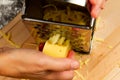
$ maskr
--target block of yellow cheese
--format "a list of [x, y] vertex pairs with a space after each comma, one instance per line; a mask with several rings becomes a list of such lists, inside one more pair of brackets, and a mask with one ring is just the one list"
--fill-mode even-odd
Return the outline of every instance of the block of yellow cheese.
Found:
[[68, 53], [70, 49], [70, 46], [68, 45], [63, 45], [53, 44], [49, 43], [49, 42], [48, 40], [45, 44], [45, 45], [43, 49], [43, 53], [49, 56], [57, 58], [63, 58], [67, 57]]
[[[55, 36], [53, 36], [52, 38], [50, 38], [50, 40], [46, 41], [45, 45], [44, 45], [43, 52], [44, 54], [48, 55], [48, 56], [55, 57], [55, 58], [66, 58], [71, 47], [70, 47], [70, 41], [69, 40], [65, 40], [65, 38], [64, 37], [60, 38], [60, 35], [55, 35]], [[51, 40], [51, 39], [53, 39]], [[57, 40], [57, 41], [56, 41]], [[52, 41], [52, 42], [51, 41]]]

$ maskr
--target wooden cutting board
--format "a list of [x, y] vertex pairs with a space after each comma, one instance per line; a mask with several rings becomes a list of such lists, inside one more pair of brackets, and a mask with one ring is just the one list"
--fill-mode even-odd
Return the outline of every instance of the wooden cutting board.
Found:
[[[86, 55], [76, 54], [76, 59], [80, 61], [81, 66], [79, 70], [76, 71], [76, 75], [74, 78], [74, 80], [119, 80], [120, 78], [120, 67], [119, 69], [120, 63], [120, 35], [119, 37], [120, 31], [120, 15], [119, 17], [120, 12], [118, 9], [120, 8], [120, 4], [119, 6], [120, 1], [114, 0], [109, 0], [106, 5], [104, 10], [101, 12], [100, 16], [97, 21], [96, 30], [94, 36], [93, 45], [92, 45], [93, 47], [90, 55]], [[21, 14], [20, 14], [6, 26], [1, 30], [5, 33], [9, 33], [13, 36], [12, 37], [11, 39], [19, 45], [20, 45], [24, 48], [35, 48], [35, 46], [28, 45], [28, 43], [34, 42], [34, 40], [30, 34], [30, 33], [27, 28], [25, 24], [22, 22], [21, 18]], [[5, 39], [0, 36], [0, 47], [5, 46], [14, 47], [8, 43]], [[2, 77], [0, 77], [0, 80], [17, 80], [17, 79]]]

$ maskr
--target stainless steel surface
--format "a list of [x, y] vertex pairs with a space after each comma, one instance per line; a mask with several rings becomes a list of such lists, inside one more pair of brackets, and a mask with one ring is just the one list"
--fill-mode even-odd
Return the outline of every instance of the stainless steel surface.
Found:
[[[87, 0], [43, 0], [25, 0], [25, 4], [23, 8], [23, 14], [22, 19], [23, 17], [24, 22], [26, 22], [33, 25], [33, 27], [37, 27], [36, 26], [41, 30], [42, 28], [42, 31], [38, 32], [39, 37], [42, 41], [43, 37], [45, 41], [50, 37], [50, 34], [57, 33], [56, 31], [60, 32], [60, 34], [66, 34], [63, 36], [70, 36], [67, 38], [71, 40], [71, 42], [72, 48], [76, 51], [85, 53], [89, 53], [91, 48], [91, 42], [94, 32], [95, 19], [91, 17], [91, 16], [86, 5], [87, 4]], [[83, 23], [85, 24], [80, 24], [65, 22], [62, 22], [61, 19], [57, 21], [51, 20], [51, 18], [49, 19], [44, 19], [44, 15], [50, 11], [52, 8], [52, 11], [55, 11], [56, 8], [56, 12], [63, 10], [64, 10], [66, 15], [67, 13], [67, 7], [69, 7], [71, 12], [69, 13], [72, 13], [70, 17], [72, 16], [74, 11], [79, 12], [81, 12], [81, 14], [85, 14], [80, 16], [81, 17], [78, 22], [79, 23], [83, 18]], [[56, 23], [59, 27], [59, 28], [56, 29]], [[65, 33], [69, 32], [72, 34], [67, 34]], [[45, 34], [48, 37], [46, 38], [45, 39]], [[50, 6], [50, 10], [49, 7], [45, 8], [47, 7], [45, 6]], [[52, 15], [55, 15], [55, 13], [52, 13]], [[61, 30], [62, 28], [64, 29], [63, 31]], [[73, 19], [76, 20], [76, 19], [77, 18]], [[76, 29], [77, 27], [77, 31]], [[37, 31], [39, 31], [38, 29]], [[51, 25], [53, 26], [50, 26]], [[82, 40], [83, 39], [85, 40]]]
[[62, 0], [64, 1], [75, 4], [82, 6], [86, 6], [87, 0]]
[[[28, 20], [36, 21], [40, 22], [41, 21], [45, 23], [49, 23], [48, 22], [55, 24], [58, 23], [56, 24], [61, 24], [65, 25], [63, 24], [70, 26], [70, 25], [74, 27], [78, 27], [79, 26], [80, 28], [91, 29], [92, 26], [93, 28], [95, 20], [92, 18], [89, 12], [87, 6], [86, 8], [87, 0], [79, 0], [81, 1], [77, 0], [43, 0], [45, 1], [41, 0], [26, 0], [25, 6], [23, 8], [23, 19]], [[73, 23], [69, 23], [57, 21], [47, 20], [47, 21], [42, 17], [45, 15], [44, 10], [44, 8], [47, 4], [47, 6], [50, 5], [57, 7], [55, 8], [62, 10], [60, 9], [65, 10], [68, 6], [72, 9], [70, 10], [81, 12], [87, 16], [88, 16], [87, 20], [84, 21], [87, 21], [88, 20], [87, 24], [85, 26], [87, 27], [82, 27], [84, 26], [79, 24]], [[81, 4], [77, 3], [80, 2], [81, 2]], [[78, 4], [80, 5], [75, 5]]]

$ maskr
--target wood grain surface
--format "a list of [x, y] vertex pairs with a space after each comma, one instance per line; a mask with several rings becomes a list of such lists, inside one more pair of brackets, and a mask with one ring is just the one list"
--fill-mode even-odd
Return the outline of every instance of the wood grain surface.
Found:
[[[73, 80], [119, 80], [120, 78], [120, 23], [120, 15], [119, 17], [120, 11], [118, 10], [120, 7], [120, 1], [114, 0], [109, 0], [106, 4], [105, 9], [101, 12], [100, 16], [97, 20], [96, 30], [94, 35], [94, 39], [93, 41], [91, 54], [88, 55], [76, 54], [75, 58], [80, 61], [81, 67], [80, 65], [80, 69], [76, 71], [76, 75]], [[22, 46], [24, 48], [35, 48], [35, 45], [34, 47], [26, 44], [29, 43], [34, 42], [34, 40], [30, 34], [30, 33], [27, 28], [25, 24], [22, 21], [20, 17], [21, 15], [20, 13], [17, 17], [1, 30], [6, 33], [11, 33], [12, 35], [12, 40], [17, 43], [17, 44]], [[13, 47], [4, 39], [0, 36], [0, 47], [5, 46]], [[4, 77], [0, 77], [0, 80], [19, 80], [17, 79], [10, 78]]]

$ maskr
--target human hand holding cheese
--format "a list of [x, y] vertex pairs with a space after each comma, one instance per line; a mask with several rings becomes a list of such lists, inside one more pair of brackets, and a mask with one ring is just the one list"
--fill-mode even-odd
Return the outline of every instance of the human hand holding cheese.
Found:
[[0, 75], [5, 76], [20, 78], [31, 78], [33, 80], [33, 79], [42, 80], [72, 80], [73, 77], [74, 75], [73, 69], [74, 70], [76, 69], [79, 68], [79, 63], [75, 60], [68, 58], [56, 58], [50, 57], [44, 54], [42, 54], [42, 52], [34, 50], [28, 49], [9, 49], [1, 48], [0, 51]]
[[[79, 68], [79, 63], [75, 60], [72, 59], [72, 54], [75, 52], [70, 51], [70, 45], [69, 40], [65, 40], [65, 37], [60, 37], [59, 33], [51, 38], [46, 42], [45, 46], [39, 46], [40, 48], [44, 47], [43, 51], [46, 53], [47, 52], [51, 52], [46, 54], [48, 55], [42, 54], [42, 52], [30, 49], [18, 49], [4, 48], [0, 48], [0, 74], [1, 76], [5, 76], [19, 78], [28, 78], [40, 80], [72, 80], [72, 79], [74, 75], [73, 69], [74, 70], [78, 68]], [[55, 52], [54, 48], [55, 46], [56, 50]], [[69, 55], [67, 54], [70, 53]], [[52, 45], [52, 49], [51, 47]], [[50, 46], [50, 50], [49, 48]], [[53, 52], [54, 50], [54, 54]], [[56, 53], [57, 51], [57, 55]], [[49, 57], [50, 56], [52, 57]], [[66, 58], [67, 57], [69, 58]]]

